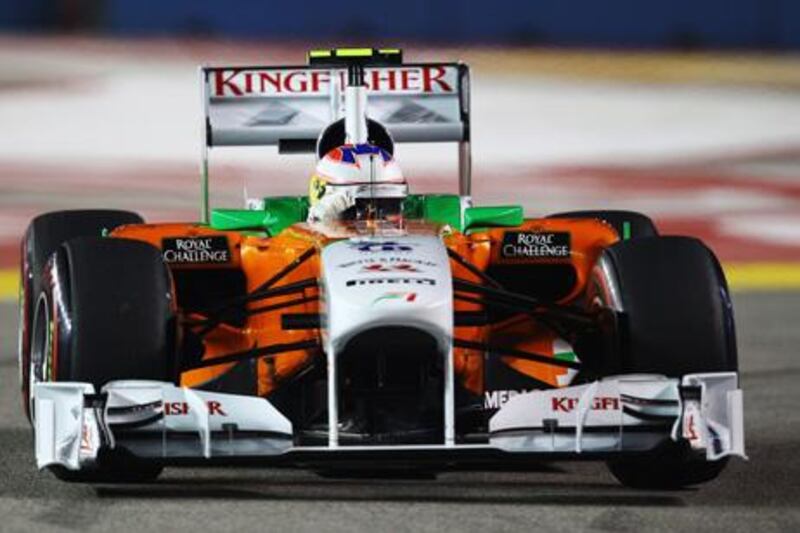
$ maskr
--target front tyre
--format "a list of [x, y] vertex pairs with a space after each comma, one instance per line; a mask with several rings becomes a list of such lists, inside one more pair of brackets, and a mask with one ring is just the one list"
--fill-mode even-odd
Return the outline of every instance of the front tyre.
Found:
[[137, 214], [129, 211], [96, 209], [94, 210], [73, 210], [45, 213], [34, 218], [28, 227], [22, 240], [19, 301], [19, 343], [18, 347], [21, 389], [25, 414], [30, 419], [29, 398], [31, 381], [35, 378], [30, 375], [31, 334], [34, 311], [40, 296], [42, 273], [49, 258], [61, 244], [71, 239], [86, 236], [93, 236], [97, 237], [122, 225], [144, 223], [143, 219]]
[[[736, 371], [738, 367], [732, 305], [724, 275], [714, 254], [698, 240], [686, 237], [649, 237], [616, 243], [605, 250], [593, 272], [588, 297], [594, 304], [615, 309], [622, 317], [618, 328], [619, 348], [615, 358], [606, 362], [606, 373], [655, 373], [677, 378], [689, 373]], [[726, 465], [726, 460], [710, 462], [689, 448], [686, 442], [669, 442], [654, 454], [635, 458], [624, 458], [608, 463], [612, 474], [625, 485], [637, 488], [658, 489], [673, 489], [705, 482], [717, 477]]]
[[[38, 380], [88, 382], [99, 392], [108, 381], [134, 379], [174, 382], [177, 378], [175, 309], [170, 275], [158, 249], [144, 242], [112, 238], [79, 238], [65, 243], [57, 250], [44, 270], [41, 295], [37, 302], [32, 328], [31, 373]], [[59, 468], [52, 469], [55, 475], [63, 480], [84, 482], [141, 481], [157, 478], [162, 468], [144, 463], [131, 456], [114, 450], [99, 456], [96, 469], [74, 472]]]

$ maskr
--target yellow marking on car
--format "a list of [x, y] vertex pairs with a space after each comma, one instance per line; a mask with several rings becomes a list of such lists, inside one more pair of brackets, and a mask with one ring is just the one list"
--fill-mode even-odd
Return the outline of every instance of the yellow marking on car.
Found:
[[309, 52], [309, 57], [312, 58], [331, 57], [332, 53], [330, 50], [312, 50], [310, 51]]
[[374, 55], [373, 49], [369, 48], [345, 48], [341, 49], [336, 49], [335, 53], [337, 57], [370, 57]]

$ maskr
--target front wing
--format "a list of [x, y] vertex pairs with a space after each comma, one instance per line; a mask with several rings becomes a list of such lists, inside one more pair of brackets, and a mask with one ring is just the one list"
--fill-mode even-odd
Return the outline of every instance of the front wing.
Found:
[[340, 464], [361, 459], [372, 462], [430, 462], [445, 464], [536, 458], [602, 458], [653, 451], [666, 442], [684, 440], [710, 461], [731, 455], [744, 456], [742, 391], [738, 389], [736, 372], [685, 375], [681, 380], [654, 375], [626, 375], [611, 377], [585, 385], [513, 395], [491, 418], [484, 444], [467, 444], [458, 442], [426, 445], [296, 446], [292, 423], [265, 399], [182, 388], [166, 383], [147, 381], [118, 381], [107, 384], [98, 394], [90, 384], [66, 382], [38, 383], [34, 392], [36, 461], [39, 468], [59, 464], [73, 471], [92, 467], [101, 452], [118, 449], [163, 465], [252, 463], [305, 465], [329, 462]]

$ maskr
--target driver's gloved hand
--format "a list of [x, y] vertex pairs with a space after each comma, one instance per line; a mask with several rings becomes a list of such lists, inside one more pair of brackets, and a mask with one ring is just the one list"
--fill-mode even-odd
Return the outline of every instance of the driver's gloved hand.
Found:
[[309, 223], [326, 223], [340, 220], [341, 214], [355, 204], [355, 198], [351, 191], [343, 190], [334, 193], [325, 195], [314, 205], [309, 209], [308, 220]]

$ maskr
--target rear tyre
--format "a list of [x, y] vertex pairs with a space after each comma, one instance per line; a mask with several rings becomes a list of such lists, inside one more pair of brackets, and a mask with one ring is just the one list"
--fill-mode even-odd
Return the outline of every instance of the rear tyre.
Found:
[[[177, 376], [175, 318], [171, 278], [158, 249], [146, 243], [125, 239], [88, 237], [70, 240], [57, 249], [44, 271], [41, 293], [34, 313], [31, 357], [34, 380], [89, 382], [99, 391], [109, 381], [127, 379], [175, 381]], [[67, 481], [94, 482], [131, 482], [155, 479], [162, 469], [118, 451], [112, 451], [98, 457], [97, 469], [75, 472], [59, 468], [52, 469], [56, 476]]]
[[[738, 367], [732, 305], [724, 275], [714, 254], [698, 240], [686, 237], [652, 237], [620, 242], [605, 250], [594, 272], [589, 291], [594, 304], [606, 306], [622, 312], [622, 320], [618, 327], [619, 343], [618, 358], [610, 362], [606, 371], [610, 373], [656, 373], [678, 378], [689, 373], [721, 371], [736, 371]], [[718, 476], [727, 464], [725, 460], [710, 462], [690, 449], [687, 442], [669, 442], [654, 454], [631, 459], [625, 458], [609, 462], [610, 471], [623, 484], [631, 487], [650, 489], [673, 489], [708, 481]]]
[[652, 220], [647, 216], [641, 213], [631, 211], [617, 210], [589, 210], [585, 211], [573, 211], [554, 214], [548, 216], [547, 218], [564, 218], [595, 219], [603, 221], [612, 226], [621, 239], [627, 240], [628, 239], [657, 236], [658, 232], [656, 227]]
[[48, 213], [35, 217], [27, 229], [22, 241], [19, 304], [20, 311], [18, 352], [23, 405], [26, 415], [30, 420], [30, 352], [31, 330], [35, 304], [39, 297], [41, 289], [41, 278], [46, 262], [55, 250], [64, 242], [70, 239], [86, 236], [99, 236], [105, 231], [109, 231], [125, 224], [140, 224], [144, 222], [138, 214], [126, 211], [114, 210], [74, 210]]

